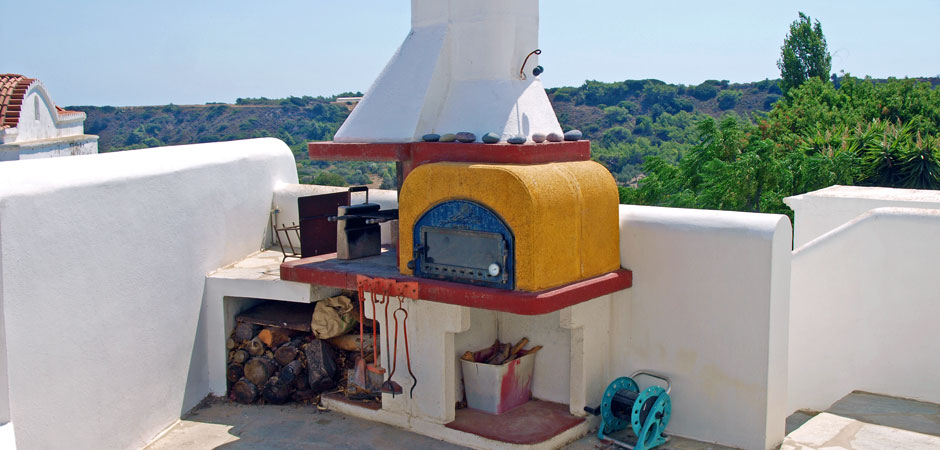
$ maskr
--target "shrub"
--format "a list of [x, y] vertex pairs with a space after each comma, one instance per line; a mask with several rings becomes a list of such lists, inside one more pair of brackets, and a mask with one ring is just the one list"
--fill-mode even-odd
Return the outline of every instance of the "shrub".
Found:
[[717, 96], [718, 90], [714, 85], [708, 82], [705, 82], [693, 88], [692, 89], [691, 95], [696, 98], [702, 101], [706, 101], [713, 98]]
[[741, 91], [728, 90], [724, 90], [717, 97], [718, 101], [718, 105], [720, 109], [725, 110], [729, 110], [734, 108], [742, 95]]

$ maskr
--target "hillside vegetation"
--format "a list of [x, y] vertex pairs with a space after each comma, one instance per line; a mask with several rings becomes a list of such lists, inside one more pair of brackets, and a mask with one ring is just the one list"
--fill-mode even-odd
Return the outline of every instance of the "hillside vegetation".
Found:
[[[553, 88], [546, 90], [564, 130], [580, 129], [591, 142], [592, 158], [608, 167], [620, 186], [621, 203], [791, 214], [782, 199], [839, 183], [940, 190], [940, 78], [871, 80], [832, 74], [831, 58], [821, 24], [802, 12], [786, 34], [777, 64], [782, 79], [740, 84], [711, 80], [692, 86], [668, 84], [658, 80], [629, 80], [611, 83], [588, 81], [578, 87]], [[281, 139], [293, 149], [301, 182], [332, 185], [367, 184], [388, 188], [394, 186], [392, 163], [310, 161], [305, 150], [307, 141], [331, 140], [352, 106], [335, 102], [337, 97], [362, 95], [358, 93], [345, 93], [330, 98], [238, 99], [234, 105], [220, 104], [142, 107], [69, 107], [87, 112], [86, 132], [100, 135], [99, 150], [103, 152], [167, 145], [273, 136]]]
[[[727, 81], [710, 80], [696, 86], [672, 85], [656, 80], [628, 80], [611, 83], [589, 81], [578, 87], [553, 88], [547, 91], [564, 129], [581, 129], [592, 142], [593, 157], [607, 166], [622, 185], [626, 185], [640, 174], [642, 164], [648, 156], [657, 156], [674, 163], [688, 149], [695, 136], [695, 123], [705, 118], [731, 114], [751, 118], [764, 114], [781, 95], [775, 80], [730, 85]], [[237, 100], [234, 104], [179, 105], [120, 107], [73, 106], [68, 108], [87, 112], [86, 133], [100, 135], [99, 152], [108, 152], [162, 146], [274, 136], [284, 141], [294, 152], [301, 182], [337, 185], [366, 184], [393, 186], [395, 169], [388, 163], [310, 161], [306, 154], [306, 142], [329, 140], [349, 114], [349, 105], [334, 102], [337, 97], [362, 95], [358, 93], [344, 93], [333, 97], [291, 97], [283, 99], [249, 98]]]
[[[153, 147], [265, 137], [275, 137], [285, 142], [294, 153], [301, 182], [332, 185], [367, 184], [393, 186], [395, 169], [386, 163], [353, 162], [337, 163], [308, 160], [305, 143], [312, 141], [331, 140], [336, 131], [348, 115], [351, 105], [333, 102], [336, 97], [329, 98], [304, 96], [281, 99], [238, 99], [235, 104], [177, 105], [125, 107], [102, 107], [84, 106], [72, 107], [87, 114], [85, 129], [86, 133], [99, 135], [99, 149], [100, 153]], [[337, 96], [358, 96], [362, 93], [344, 93]]]
[[891, 80], [879, 83], [848, 76], [831, 81], [813, 78], [790, 90], [769, 112], [753, 121], [729, 115], [719, 121], [709, 118], [698, 123], [695, 141], [677, 164], [666, 158], [652, 156], [645, 161], [644, 172], [649, 175], [635, 188], [621, 188], [621, 199], [624, 203], [763, 212], [791, 213], [781, 199], [836, 184], [928, 189], [940, 189], [940, 93], [936, 80]]
[[[935, 87], [940, 79], [902, 80], [865, 80], [847, 77], [837, 84], [818, 82], [804, 89], [805, 93], [784, 107], [777, 79], [738, 84], [711, 80], [692, 86], [667, 84], [657, 80], [631, 80], [609, 83], [589, 81], [578, 87], [551, 88], [547, 91], [563, 129], [581, 129], [592, 142], [592, 157], [609, 168], [621, 186], [636, 186], [639, 179], [659, 168], [658, 179], [662, 179], [666, 167], [675, 167], [691, 149], [700, 148], [702, 141], [712, 135], [700, 124], [729, 117], [749, 136], [753, 127], [768, 128], [765, 137], [787, 151], [828, 142], [836, 137], [849, 136], [860, 123], [869, 129], [868, 121], [878, 119], [871, 132], [879, 135], [881, 128], [899, 133], [898, 142], [915, 140], [937, 135], [935, 129], [921, 124], [936, 123], [937, 106]], [[330, 140], [349, 113], [349, 105], [334, 102], [336, 97], [360, 95], [345, 92], [335, 97], [293, 97], [282, 99], [239, 99], [233, 104], [178, 105], [125, 107], [68, 107], [87, 112], [86, 133], [100, 135], [99, 152], [271, 136], [283, 140], [294, 152], [301, 182], [334, 185], [368, 184], [393, 188], [395, 171], [392, 163], [311, 161], [306, 154], [306, 142]], [[625, 190], [624, 201], [695, 206], [689, 202], [659, 198], [664, 187], [652, 185], [640, 194]], [[874, 178], [864, 180], [851, 177], [818, 175], [823, 178], [843, 182], [877, 182]], [[892, 185], [897, 175], [885, 175], [882, 184]], [[847, 146], [864, 144], [850, 141]]]

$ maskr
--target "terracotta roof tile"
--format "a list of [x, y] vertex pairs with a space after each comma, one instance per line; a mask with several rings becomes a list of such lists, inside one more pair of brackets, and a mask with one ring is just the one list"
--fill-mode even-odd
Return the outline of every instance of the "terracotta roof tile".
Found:
[[24, 96], [29, 85], [36, 80], [16, 74], [0, 74], [0, 129], [12, 127], [16, 127], [19, 119], [20, 108], [22, 104]]
[[81, 113], [81, 111], [78, 111], [66, 110], [56, 105], [56, 109], [59, 114], [61, 115], [76, 114]]
[[[29, 88], [37, 79], [30, 78], [17, 74], [0, 74], [0, 129], [13, 127], [17, 126], [24, 97]], [[56, 110], [59, 115], [67, 115], [81, 113], [78, 111], [68, 111], [56, 105]]]

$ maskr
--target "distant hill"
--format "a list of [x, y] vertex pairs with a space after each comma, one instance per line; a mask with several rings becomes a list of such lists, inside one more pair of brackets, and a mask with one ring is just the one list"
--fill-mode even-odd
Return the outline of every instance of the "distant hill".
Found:
[[[621, 184], [628, 184], [640, 174], [640, 166], [646, 157], [656, 155], [675, 162], [695, 138], [695, 123], [706, 116], [733, 114], [752, 119], [766, 113], [781, 96], [776, 80], [765, 80], [751, 83], [731, 84], [726, 81], [710, 80], [694, 86], [668, 84], [658, 80], [629, 80], [610, 83], [588, 81], [578, 87], [550, 88], [547, 92], [564, 130], [579, 128], [592, 143], [592, 157], [607, 166]], [[358, 96], [362, 94], [348, 92], [331, 97], [292, 97], [281, 99], [251, 98], [239, 99], [233, 104], [177, 105], [121, 107], [69, 106], [87, 114], [86, 133], [100, 135], [99, 152], [107, 152], [141, 148], [273, 136], [286, 142], [295, 153], [301, 182], [323, 184], [366, 184], [389, 187], [393, 185], [395, 168], [387, 163], [309, 161], [305, 144], [310, 141], [330, 140], [349, 113], [350, 105], [335, 102], [338, 97]], [[940, 84], [940, 78], [927, 79], [934, 85]]]

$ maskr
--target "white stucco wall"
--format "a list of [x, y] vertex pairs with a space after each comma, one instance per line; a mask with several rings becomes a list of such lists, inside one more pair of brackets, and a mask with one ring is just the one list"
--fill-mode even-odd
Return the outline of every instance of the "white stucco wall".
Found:
[[76, 135], [83, 133], [83, 122], [85, 117], [85, 113], [71, 114], [58, 118], [54, 104], [46, 93], [41, 87], [35, 85], [25, 94], [19, 122], [17, 126], [18, 132], [17, 142], [37, 140]]
[[940, 210], [897, 208], [877, 208], [811, 241], [794, 252], [790, 308], [789, 361], [789, 410], [806, 409], [822, 410], [855, 389], [940, 403], [940, 360], [937, 356], [940, 333], [936, 318], [940, 317], [940, 278], [937, 271], [937, 257], [940, 253]]
[[895, 207], [940, 209], [940, 191], [851, 186], [842, 186], [838, 185], [800, 195], [789, 197], [783, 201], [794, 210], [794, 248], [797, 248], [870, 210], [881, 207]]
[[24, 159], [34, 159], [67, 156], [72, 156], [94, 154], [98, 153], [98, 136], [80, 134], [72, 136], [46, 139], [9, 144], [0, 144], [0, 162]]
[[634, 287], [612, 296], [611, 337], [612, 379], [642, 369], [660, 372], [672, 379], [672, 417], [667, 433], [748, 449], [771, 448], [783, 439], [786, 414], [787, 340], [791, 228], [787, 216], [621, 205], [621, 264], [634, 272]]
[[274, 138], [161, 148], [98, 155], [0, 163], [0, 288], [10, 392], [10, 408], [18, 449], [138, 449], [209, 393], [205, 349], [206, 330], [199, 329], [206, 273], [240, 259], [262, 246], [274, 189], [280, 183], [297, 183], [295, 163], [288, 146]]

